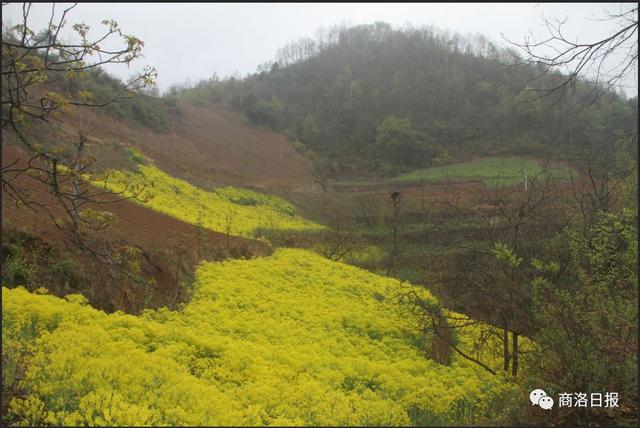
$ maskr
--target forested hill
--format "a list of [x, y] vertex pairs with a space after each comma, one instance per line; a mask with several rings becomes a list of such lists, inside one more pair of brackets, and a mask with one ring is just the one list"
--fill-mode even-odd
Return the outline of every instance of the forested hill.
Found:
[[[324, 158], [334, 160], [334, 165], [371, 168], [381, 171], [410, 169], [446, 162], [448, 158], [470, 157], [491, 154], [512, 154], [564, 158], [614, 137], [632, 132], [637, 114], [637, 99], [627, 100], [615, 94], [589, 99], [593, 84], [583, 81], [578, 82], [573, 96], [564, 97], [560, 103], [557, 97], [538, 97], [527, 84], [543, 70], [532, 66], [509, 66], [513, 61], [512, 52], [498, 48], [481, 36], [461, 37], [427, 27], [395, 29], [384, 23], [351, 27], [337, 27], [316, 33], [315, 37], [290, 43], [278, 52], [274, 61], [261, 66], [258, 72], [244, 79], [209, 79], [189, 88], [173, 87], [170, 94], [183, 96], [200, 105], [226, 102], [243, 112], [256, 125], [270, 127], [300, 141]], [[558, 73], [535, 80], [535, 87], [551, 88], [564, 80]]]

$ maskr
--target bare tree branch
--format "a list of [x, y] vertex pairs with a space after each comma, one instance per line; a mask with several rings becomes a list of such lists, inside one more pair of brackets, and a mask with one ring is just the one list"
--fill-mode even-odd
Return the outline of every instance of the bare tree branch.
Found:
[[[532, 35], [520, 43], [506, 39], [508, 43], [517, 48], [525, 56], [515, 64], [527, 63], [537, 65], [542, 70], [528, 83], [532, 84], [553, 71], [569, 72], [561, 76], [558, 83], [552, 83], [550, 87], [537, 87], [536, 90], [543, 95], [558, 93], [563, 94], [569, 89], [575, 91], [578, 78], [593, 80], [593, 88], [584, 98], [597, 98], [621, 83], [637, 65], [638, 55], [638, 10], [637, 6], [617, 14], [607, 13], [607, 16], [596, 20], [618, 23], [618, 29], [605, 38], [589, 42], [572, 41], [563, 31], [564, 21], [542, 18], [548, 35], [541, 40], [536, 40]], [[622, 54], [622, 58], [616, 62], [616, 56]]]

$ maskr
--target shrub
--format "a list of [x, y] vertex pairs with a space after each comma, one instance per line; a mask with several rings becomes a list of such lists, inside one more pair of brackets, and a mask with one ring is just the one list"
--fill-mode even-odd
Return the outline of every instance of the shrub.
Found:
[[35, 272], [34, 266], [25, 259], [20, 251], [9, 255], [5, 260], [3, 264], [2, 274], [2, 285], [6, 287], [14, 287], [20, 285], [27, 287], [29, 287], [33, 284], [33, 280]]
[[125, 154], [128, 160], [136, 164], [146, 164], [144, 156], [141, 152], [136, 149], [132, 147], [127, 147], [125, 150]]

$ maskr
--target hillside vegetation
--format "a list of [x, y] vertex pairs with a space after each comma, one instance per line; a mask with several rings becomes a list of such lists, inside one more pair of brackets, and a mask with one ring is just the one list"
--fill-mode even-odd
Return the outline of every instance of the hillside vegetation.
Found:
[[[391, 166], [400, 172], [439, 165], [448, 158], [459, 159], [471, 156], [520, 155], [553, 158], [575, 158], [592, 151], [611, 152], [612, 146], [600, 147], [602, 140], [614, 135], [633, 132], [637, 114], [637, 99], [628, 100], [614, 92], [595, 98], [592, 81], [578, 80], [573, 94], [560, 100], [553, 96], [541, 97], [528, 86], [530, 81], [543, 73], [543, 69], [535, 65], [507, 66], [517, 61], [509, 50], [499, 48], [481, 35], [463, 36], [429, 27], [410, 27], [396, 28], [384, 23], [370, 25], [338, 26], [320, 31], [312, 38], [305, 38], [283, 47], [272, 61], [263, 65], [256, 73], [241, 80], [232, 78], [203, 81], [191, 88], [175, 88], [170, 92], [200, 106], [226, 102], [243, 112], [253, 124], [279, 130], [320, 156], [319, 166], [330, 173], [356, 172], [366, 168], [383, 172]], [[548, 73], [535, 84], [543, 88], [553, 87], [565, 78], [559, 73]]]
[[[269, 258], [203, 264], [198, 268], [193, 299], [179, 311], [147, 310], [140, 318], [118, 312], [108, 315], [89, 306], [81, 295], [69, 295], [66, 299], [30, 293], [21, 288], [3, 290], [3, 381], [9, 384], [17, 382], [16, 374], [26, 369], [17, 387], [26, 394], [10, 404], [10, 415], [27, 424], [87, 425], [409, 425], [486, 422], [513, 390], [506, 383], [463, 360], [455, 359], [450, 367], [425, 359], [423, 347], [432, 339], [415, 334], [411, 318], [396, 298], [402, 289], [400, 282], [323, 258], [303, 250], [279, 250]], [[424, 299], [433, 300], [425, 291]]]

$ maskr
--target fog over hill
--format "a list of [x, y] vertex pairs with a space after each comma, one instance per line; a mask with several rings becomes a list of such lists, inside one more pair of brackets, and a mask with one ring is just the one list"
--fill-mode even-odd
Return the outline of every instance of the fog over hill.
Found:
[[[396, 25], [410, 24], [416, 26], [431, 25], [463, 35], [479, 33], [500, 45], [505, 45], [505, 39], [520, 43], [529, 32], [541, 38], [547, 33], [541, 17], [566, 20], [565, 31], [569, 38], [581, 41], [596, 40], [608, 34], [616, 28], [615, 23], [594, 21], [608, 13], [616, 13], [631, 6], [611, 3], [584, 3], [558, 4], [548, 3], [480, 4], [430, 3], [382, 4], [378, 3], [338, 4], [208, 4], [98, 3], [77, 8], [69, 15], [69, 21], [86, 23], [97, 29], [103, 19], [115, 19], [126, 32], [133, 33], [145, 42], [145, 57], [134, 68], [148, 63], [158, 68], [160, 90], [167, 90], [171, 84], [181, 83], [189, 79], [194, 82], [216, 73], [221, 77], [237, 73], [243, 76], [256, 70], [257, 66], [272, 58], [278, 49], [291, 40], [312, 36], [317, 29], [343, 23], [350, 25], [371, 24], [380, 21]], [[32, 6], [33, 27], [39, 28], [47, 23], [50, 11], [46, 4]], [[22, 16], [21, 3], [13, 3], [3, 9], [3, 20], [15, 24], [20, 22]], [[132, 70], [118, 67], [108, 67], [108, 71], [123, 79], [128, 78]], [[631, 97], [637, 92], [637, 77], [631, 76], [624, 82]], [[71, 38], [73, 33], [66, 28], [63, 37]], [[62, 3], [57, 5], [59, 12], [70, 4]]]

